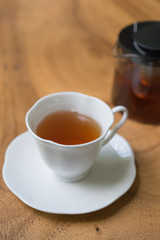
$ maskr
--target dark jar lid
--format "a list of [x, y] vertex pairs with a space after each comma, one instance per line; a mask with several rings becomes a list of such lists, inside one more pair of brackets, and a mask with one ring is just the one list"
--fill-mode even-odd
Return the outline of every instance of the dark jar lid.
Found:
[[160, 60], [160, 21], [146, 21], [144, 22], [137, 22], [122, 29], [120, 33], [119, 34], [119, 43], [120, 45], [126, 52], [135, 54], [142, 57], [145, 57], [153, 60], [158, 61]]

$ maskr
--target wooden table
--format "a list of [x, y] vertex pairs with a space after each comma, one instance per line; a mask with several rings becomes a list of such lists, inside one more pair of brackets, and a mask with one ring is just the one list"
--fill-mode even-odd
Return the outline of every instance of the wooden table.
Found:
[[[1, 151], [0, 160], [0, 169], [2, 170], [6, 148], [13, 138], [26, 130], [24, 119], [27, 111], [35, 101], [44, 95], [60, 91], [78, 91], [95, 96], [105, 101], [112, 107], [111, 94], [113, 81], [114, 61], [111, 51], [121, 28], [136, 21], [160, 19], [160, 2], [156, 0], [115, 1], [109, 0], [73, 0], [36, 0], [32, 1], [22, 0], [0, 0], [0, 7], [0, 124], [0, 146]], [[111, 205], [99, 211], [81, 215], [64, 215], [48, 214], [32, 209], [19, 200], [6, 186], [0, 172], [0, 239], [5, 240], [33, 239], [60, 240], [80, 239], [127, 240], [156, 240], [160, 239], [160, 126], [144, 124], [128, 120], [124, 127], [119, 130], [119, 134], [126, 138], [134, 150], [136, 160], [137, 176], [130, 190], [119, 199]]]

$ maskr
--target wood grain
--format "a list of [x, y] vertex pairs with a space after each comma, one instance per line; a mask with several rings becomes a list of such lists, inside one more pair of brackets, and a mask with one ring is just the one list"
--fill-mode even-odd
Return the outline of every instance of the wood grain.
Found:
[[[1, 151], [0, 158], [0, 169], [2, 169], [6, 149], [10, 141], [16, 136], [26, 130], [24, 119], [27, 111], [38, 98], [54, 92], [71, 90], [86, 93], [100, 98], [112, 106], [111, 98], [114, 68], [114, 60], [112, 56], [112, 48], [116, 41], [118, 33], [123, 27], [136, 21], [159, 19], [160, 9], [160, 1], [156, 0], [128, 0], [124, 1], [120, 0], [91, 0], [35, 0], [31, 1], [23, 0], [0, 0], [0, 120], [0, 147]], [[137, 177], [131, 189], [117, 201], [105, 209], [89, 214], [72, 216], [49, 214], [37, 211], [27, 206], [11, 193], [5, 184], [0, 173], [0, 240], [14, 240], [25, 239], [29, 240], [38, 239], [56, 240], [85, 239], [92, 240], [96, 239], [111, 240], [156, 240], [160, 239], [160, 136], [160, 126], [148, 125], [128, 120], [124, 127], [118, 132], [127, 139], [135, 152], [137, 171]]]

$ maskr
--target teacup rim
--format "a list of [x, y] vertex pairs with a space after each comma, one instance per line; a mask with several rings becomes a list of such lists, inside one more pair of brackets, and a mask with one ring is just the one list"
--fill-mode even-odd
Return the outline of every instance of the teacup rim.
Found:
[[[113, 123], [114, 119], [113, 113], [111, 109], [107, 103], [106, 103], [102, 100], [98, 98], [97, 97], [82, 93], [73, 91], [63, 91], [61, 92], [57, 92], [46, 95], [37, 100], [27, 112], [25, 118], [26, 125], [30, 133], [37, 139], [42, 142], [52, 144], [53, 146], [53, 144], [58, 147], [69, 148], [80, 148], [85, 147], [89, 145], [91, 145], [100, 141], [103, 139], [104, 139]], [[112, 116], [112, 120], [110, 124], [106, 130], [97, 138], [91, 141], [84, 143], [80, 144], [76, 144], [72, 145], [62, 144], [55, 142], [51, 140], [45, 139], [41, 137], [40, 137], [33, 131], [28, 122], [28, 118], [30, 113], [34, 110], [37, 105], [44, 100], [45, 100], [48, 98], [49, 98], [54, 95], [59, 95], [63, 94], [75, 94], [82, 95], [88, 98], [92, 98], [96, 100], [97, 101], [101, 102], [103, 104], [109, 109]]]

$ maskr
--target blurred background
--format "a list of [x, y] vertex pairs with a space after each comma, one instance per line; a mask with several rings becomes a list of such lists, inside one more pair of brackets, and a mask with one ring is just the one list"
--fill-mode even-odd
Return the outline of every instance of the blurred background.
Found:
[[[134, 1], [130, 0], [125, 1], [119, 0], [114, 1], [110, 0], [45, 0], [35, 0], [31, 1], [23, 0], [5, 1], [0, 1], [0, 27], [1, 31], [0, 40], [0, 48], [1, 56], [0, 60], [1, 72], [0, 86], [2, 106], [0, 112], [2, 120], [7, 131], [9, 125], [17, 123], [18, 132], [25, 130], [24, 121], [25, 114], [35, 101], [44, 95], [59, 91], [77, 91], [96, 96], [110, 104], [112, 104], [111, 98], [113, 82], [114, 66], [115, 62], [112, 53], [112, 49], [117, 41], [120, 30], [126, 26], [137, 21], [154, 20], [159, 20], [160, 5], [158, 0], [148, 0], [144, 2], [137, 0]], [[6, 105], [8, 101], [10, 104]], [[15, 115], [12, 122], [13, 115]]]

